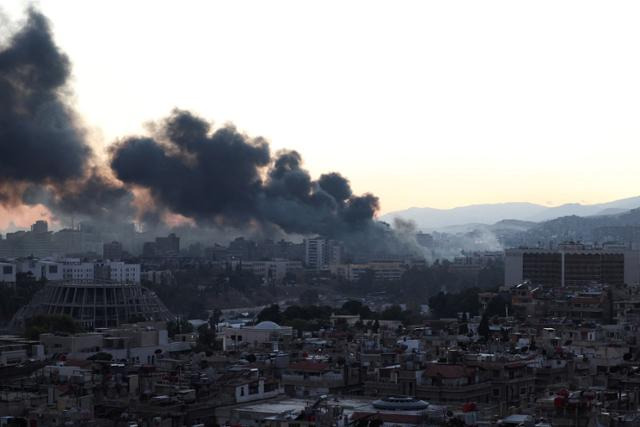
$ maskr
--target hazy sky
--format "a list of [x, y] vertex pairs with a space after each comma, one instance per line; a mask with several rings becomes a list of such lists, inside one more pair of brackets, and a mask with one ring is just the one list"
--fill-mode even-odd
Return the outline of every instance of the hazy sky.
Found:
[[[73, 88], [78, 109], [103, 146], [126, 134], [144, 132], [144, 122], [165, 117], [173, 107], [190, 109], [221, 124], [230, 120], [248, 134], [265, 136], [275, 147], [299, 150], [313, 176], [336, 170], [349, 177], [357, 193], [369, 191], [381, 197], [383, 212], [414, 206], [448, 207], [484, 202], [527, 201], [548, 204], [571, 202], [595, 203], [640, 194], [640, 2], [537, 1], [412, 1], [227, 1], [50, 1], [36, 3], [52, 22], [56, 41], [69, 54], [74, 66]], [[13, 20], [22, 19], [26, 1], [3, 0], [4, 12]], [[0, 21], [1, 33], [7, 33], [7, 21]]]

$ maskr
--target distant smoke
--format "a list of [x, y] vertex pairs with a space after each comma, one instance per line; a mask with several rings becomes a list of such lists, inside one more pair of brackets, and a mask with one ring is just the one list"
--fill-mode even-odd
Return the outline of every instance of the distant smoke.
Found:
[[68, 58], [58, 50], [53, 43], [46, 18], [31, 9], [26, 25], [12, 37], [7, 47], [0, 51], [0, 179], [5, 181], [42, 182], [59, 182], [72, 178], [81, 177], [92, 150], [84, 143], [82, 132], [76, 125], [72, 112], [65, 102], [62, 90], [69, 76], [70, 66]]
[[25, 189], [22, 196], [25, 203], [30, 204], [44, 204], [57, 217], [76, 216], [78, 220], [86, 220], [103, 223], [130, 222], [136, 213], [132, 203], [134, 199], [133, 194], [119, 183], [109, 179], [97, 169], [93, 168], [87, 177], [83, 177], [79, 180], [67, 182], [64, 189], [57, 186], [39, 186], [33, 185]]
[[150, 226], [165, 227], [167, 217], [182, 218], [198, 226], [250, 230], [254, 235], [319, 234], [344, 240], [350, 248], [376, 253], [407, 253], [408, 247], [388, 226], [374, 220], [380, 204], [373, 194], [354, 195], [348, 180], [336, 172], [325, 174], [315, 181], [304, 168], [301, 155], [295, 151], [282, 151], [272, 154], [267, 140], [246, 136], [230, 124], [216, 129], [208, 122], [188, 111], [176, 110], [167, 118], [159, 122], [150, 135], [125, 137], [109, 147], [109, 167], [98, 163], [87, 141], [85, 132], [68, 100], [69, 90], [70, 61], [53, 42], [48, 22], [43, 15], [31, 8], [24, 26], [4, 43], [0, 43], [0, 203], [7, 205], [43, 203], [58, 219], [73, 215], [76, 219], [118, 223], [136, 220]]
[[146, 188], [160, 207], [196, 220], [200, 225], [223, 224], [238, 226], [251, 224], [274, 225], [289, 233], [339, 235], [370, 227], [378, 208], [378, 200], [374, 195], [353, 196], [348, 180], [337, 173], [324, 174], [315, 182], [303, 167], [301, 155], [295, 151], [281, 151], [272, 156], [267, 142], [261, 138], [249, 138], [230, 125], [214, 130], [208, 122], [187, 111], [175, 110], [170, 116], [159, 123], [153, 137], [132, 137], [123, 139], [111, 147], [111, 166], [117, 178], [126, 184]]
[[70, 74], [70, 61], [54, 44], [46, 17], [30, 8], [25, 26], [0, 47], [0, 202], [6, 205], [25, 203], [44, 203], [56, 214], [62, 215], [72, 213], [94, 217], [110, 216], [111, 206], [116, 206], [119, 212], [125, 201], [130, 200], [129, 192], [117, 184], [112, 183], [95, 168], [89, 167], [93, 159], [93, 152], [85, 139], [85, 134], [67, 100], [68, 94], [66, 84]]

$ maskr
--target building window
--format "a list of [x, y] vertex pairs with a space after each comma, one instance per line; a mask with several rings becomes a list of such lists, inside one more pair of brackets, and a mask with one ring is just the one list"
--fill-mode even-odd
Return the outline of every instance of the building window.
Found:
[[3, 266], [3, 274], [12, 274], [13, 272], [13, 266]]

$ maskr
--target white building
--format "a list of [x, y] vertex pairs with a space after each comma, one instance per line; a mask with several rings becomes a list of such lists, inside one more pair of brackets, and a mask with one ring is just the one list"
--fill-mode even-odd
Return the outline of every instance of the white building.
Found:
[[27, 258], [16, 261], [16, 273], [31, 273], [36, 280], [44, 279], [48, 281], [63, 281], [63, 273], [62, 264], [54, 261], [46, 260], [41, 260], [34, 258]]
[[304, 261], [306, 266], [317, 270], [322, 270], [327, 269], [331, 265], [340, 264], [343, 250], [342, 245], [337, 241], [319, 237], [314, 238], [304, 239], [305, 255]]
[[140, 269], [141, 271], [140, 264], [127, 264], [121, 261], [112, 261], [100, 263], [101, 266], [108, 270], [110, 280], [113, 281], [123, 283], [140, 283], [141, 276]]
[[293, 328], [286, 326], [282, 326], [270, 321], [263, 321], [254, 326], [248, 326], [237, 328], [225, 328], [222, 330], [223, 342], [223, 351], [242, 348], [258, 348], [263, 347], [271, 349], [273, 346], [277, 346], [277, 342], [287, 337], [291, 338], [293, 334]]
[[82, 262], [78, 259], [67, 258], [62, 260], [63, 278], [65, 281], [84, 282], [93, 281], [95, 277], [95, 272], [94, 263], [88, 262]]
[[58, 335], [47, 333], [40, 335], [40, 341], [44, 346], [45, 354], [50, 355], [58, 353], [66, 353], [68, 358], [85, 360], [89, 357], [100, 352], [110, 354], [114, 360], [125, 360], [133, 364], [154, 364], [158, 362], [158, 356], [169, 352], [190, 350], [190, 343], [186, 342], [169, 341], [168, 334], [162, 323], [147, 322], [136, 325], [129, 325], [123, 328], [105, 330], [100, 332], [84, 333], [69, 335]]
[[7, 284], [15, 284], [16, 280], [16, 268], [14, 264], [5, 262], [0, 262], [0, 283]]
[[288, 273], [297, 273], [302, 271], [303, 267], [301, 261], [296, 261], [281, 259], [265, 261], [243, 261], [241, 264], [242, 269], [252, 271], [254, 275], [268, 279], [274, 280], [277, 282], [281, 282]]
[[104, 280], [122, 283], [140, 283], [140, 264], [129, 264], [119, 261], [93, 262], [81, 262], [79, 259], [69, 258], [62, 260], [63, 268], [63, 276], [65, 281], [86, 282], [98, 280]]
[[352, 282], [357, 281], [367, 274], [372, 274], [374, 279], [378, 281], [392, 281], [399, 280], [408, 268], [406, 263], [398, 261], [374, 261], [364, 264], [343, 264], [331, 266], [331, 273]]

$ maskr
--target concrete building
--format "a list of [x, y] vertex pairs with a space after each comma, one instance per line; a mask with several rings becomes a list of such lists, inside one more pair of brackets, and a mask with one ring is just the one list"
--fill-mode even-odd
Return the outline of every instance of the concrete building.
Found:
[[128, 264], [121, 261], [113, 262], [109, 262], [101, 263], [99, 264], [105, 266], [109, 269], [109, 280], [117, 282], [126, 283], [140, 283], [140, 272], [141, 268], [140, 264]]
[[225, 328], [222, 330], [223, 342], [223, 349], [225, 351], [247, 347], [252, 348], [266, 347], [271, 348], [276, 345], [280, 340], [292, 337], [293, 333], [293, 328], [286, 326], [282, 326], [270, 321], [263, 321], [254, 326], [248, 326], [237, 328]]
[[7, 256], [33, 256], [37, 257], [50, 256], [53, 250], [52, 237], [53, 233], [48, 231], [48, 226], [46, 221], [39, 220], [31, 226], [31, 231], [19, 231], [6, 234], [5, 251]]
[[45, 355], [44, 352], [44, 347], [37, 341], [32, 341], [18, 336], [10, 335], [0, 335], [0, 367], [7, 367], [18, 368], [18, 365], [22, 364], [31, 360], [43, 360]]
[[62, 260], [63, 280], [67, 281], [82, 282], [87, 282], [95, 280], [95, 267], [93, 262], [81, 262], [79, 259], [67, 258]]
[[40, 334], [40, 342], [44, 345], [45, 353], [49, 355], [64, 353], [68, 358], [85, 360], [97, 353], [109, 353], [115, 361], [126, 361], [132, 364], [155, 364], [158, 360], [158, 355], [168, 352], [190, 349], [190, 345], [186, 343], [169, 341], [166, 328], [162, 322], [147, 322], [142, 324], [128, 325], [115, 329], [109, 329], [99, 332], [59, 335], [48, 333]]
[[282, 282], [287, 274], [300, 274], [303, 270], [302, 262], [283, 259], [278, 260], [262, 261], [253, 261], [241, 262], [241, 266], [243, 270], [248, 270], [252, 271], [254, 275], [265, 278], [267, 280], [273, 280], [276, 282]]
[[282, 383], [286, 394], [290, 396], [303, 397], [324, 395], [338, 391], [346, 386], [345, 375], [344, 369], [333, 367], [326, 363], [309, 360], [304, 360], [290, 364], [282, 376]]
[[105, 260], [118, 261], [122, 259], [123, 253], [123, 248], [121, 243], [117, 241], [112, 242], [103, 244], [103, 257]]
[[46, 280], [50, 282], [57, 282], [63, 280], [63, 271], [62, 264], [51, 260], [42, 260], [35, 258], [24, 258], [16, 261], [16, 265], [17, 273], [25, 273], [30, 274], [37, 280]]
[[0, 283], [5, 284], [15, 284], [16, 280], [16, 268], [14, 264], [6, 262], [0, 262]]
[[511, 286], [527, 280], [536, 285], [557, 287], [572, 286], [582, 286], [596, 283], [612, 285], [633, 284], [640, 284], [640, 251], [617, 246], [606, 246], [598, 247], [579, 244], [562, 244], [556, 249], [526, 248], [508, 249], [505, 253], [505, 285]]
[[108, 281], [122, 283], [140, 283], [140, 264], [127, 264], [121, 261], [88, 262], [84, 262], [76, 258], [66, 258], [61, 261], [63, 273], [63, 280], [73, 282], [79, 282]]
[[334, 265], [330, 268], [332, 273], [351, 282], [356, 281], [368, 274], [373, 274], [374, 280], [381, 281], [390, 281], [399, 280], [408, 267], [404, 262], [398, 261], [372, 261], [372, 262], [360, 264], [346, 264]]
[[164, 256], [177, 256], [180, 251], [180, 239], [173, 232], [166, 237], [159, 237], [155, 239], [155, 244], [156, 242], [158, 252]]
[[340, 264], [342, 259], [343, 248], [340, 242], [320, 237], [305, 239], [304, 242], [304, 262], [307, 268], [312, 268], [318, 270], [325, 270], [331, 265]]
[[173, 233], [172, 233], [165, 237], [156, 237], [154, 242], [145, 242], [143, 245], [143, 257], [174, 257], [179, 255], [180, 249], [180, 238]]
[[31, 231], [35, 233], [41, 233], [39, 234], [47, 233], [48, 231], [48, 225], [47, 221], [41, 220], [37, 220], [31, 227]]
[[169, 321], [175, 319], [155, 293], [136, 284], [118, 283], [74, 282], [53, 282], [47, 284], [44, 288], [35, 294], [31, 302], [16, 313], [10, 324], [11, 329], [18, 330], [31, 318], [38, 315], [66, 315], [72, 318], [88, 329], [111, 327], [117, 327], [121, 324], [139, 321]]

